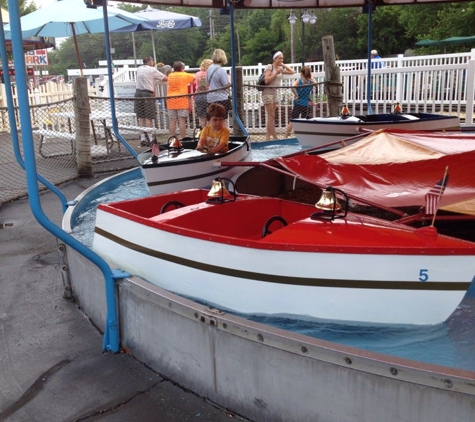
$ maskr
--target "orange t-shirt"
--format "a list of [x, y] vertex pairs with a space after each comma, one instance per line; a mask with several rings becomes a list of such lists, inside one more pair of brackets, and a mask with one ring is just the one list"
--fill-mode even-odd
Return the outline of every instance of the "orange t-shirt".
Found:
[[[192, 74], [181, 71], [171, 73], [168, 75], [167, 109], [188, 109], [189, 100], [188, 93], [188, 85], [194, 82], [194, 75]], [[179, 98], [171, 98], [169, 97], [179, 96]]]

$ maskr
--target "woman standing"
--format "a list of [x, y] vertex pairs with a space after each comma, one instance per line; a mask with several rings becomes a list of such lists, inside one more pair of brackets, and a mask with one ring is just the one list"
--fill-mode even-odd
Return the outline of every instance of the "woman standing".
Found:
[[207, 124], [207, 118], [206, 116], [208, 104], [207, 101], [207, 96], [203, 93], [209, 90], [209, 86], [206, 77], [206, 71], [213, 63], [211, 59], [206, 59], [201, 62], [200, 66], [200, 70], [195, 74], [195, 84], [196, 92], [201, 94], [195, 96], [195, 101], [196, 113], [199, 119], [199, 125], [202, 130]]
[[231, 108], [231, 101], [229, 97], [228, 90], [231, 86], [227, 72], [221, 66], [227, 64], [227, 58], [225, 52], [221, 49], [216, 49], [212, 56], [212, 60], [213, 64], [209, 67], [206, 73], [209, 86], [209, 91], [207, 95], [207, 100], [208, 104], [217, 103], [222, 105], [225, 107], [227, 114]]
[[265, 69], [265, 87], [262, 93], [262, 99], [265, 106], [267, 116], [266, 121], [266, 140], [271, 140], [272, 136], [276, 140], [278, 139], [275, 127], [275, 115], [276, 109], [279, 103], [277, 88], [280, 86], [283, 74], [294, 74], [296, 70], [294, 70], [284, 63], [284, 57], [282, 51], [273, 51], [272, 54], [273, 60], [272, 64], [268, 64]]
[[[303, 118], [308, 118], [311, 113], [311, 108], [309, 108], [310, 95], [313, 89], [313, 84], [316, 84], [316, 80], [312, 76], [310, 66], [302, 66], [300, 73], [301, 77], [294, 81], [292, 85], [292, 91], [294, 95], [293, 106], [291, 114], [291, 119], [302, 117]], [[289, 137], [292, 129], [292, 125], [289, 121], [285, 134], [285, 138]]]

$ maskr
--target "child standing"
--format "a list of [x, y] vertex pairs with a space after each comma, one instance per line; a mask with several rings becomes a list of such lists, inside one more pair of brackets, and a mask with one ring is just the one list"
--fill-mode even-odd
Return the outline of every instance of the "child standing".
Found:
[[[310, 67], [306, 66], [302, 66], [300, 74], [302, 74], [300, 78], [294, 81], [292, 85], [292, 91], [294, 95], [293, 106], [291, 114], [291, 118], [307, 118], [311, 113], [309, 106], [310, 95], [313, 89], [312, 84], [316, 84], [316, 80], [312, 76]], [[285, 138], [289, 138], [292, 128], [292, 124], [289, 122], [286, 129]]]

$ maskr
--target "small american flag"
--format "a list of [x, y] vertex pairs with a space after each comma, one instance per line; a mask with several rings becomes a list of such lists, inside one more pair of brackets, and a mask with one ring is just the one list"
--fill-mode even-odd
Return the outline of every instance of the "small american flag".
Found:
[[436, 213], [438, 204], [443, 193], [447, 185], [449, 177], [447, 172], [444, 177], [435, 184], [425, 196], [426, 205], [425, 206], [425, 211], [427, 215], [432, 215]]

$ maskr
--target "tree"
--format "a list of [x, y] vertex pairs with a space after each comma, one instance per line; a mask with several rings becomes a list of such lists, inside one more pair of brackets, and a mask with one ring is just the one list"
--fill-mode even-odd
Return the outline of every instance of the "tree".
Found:
[[238, 25], [241, 34], [241, 45], [243, 50], [241, 64], [244, 65], [251, 65], [259, 63], [268, 63], [272, 60], [271, 51], [276, 50], [281, 50], [286, 58], [290, 58], [290, 26], [287, 19], [287, 12], [284, 10], [253, 10], [248, 13]]
[[323, 60], [321, 39], [325, 36], [329, 35], [333, 36], [335, 51], [339, 59], [351, 59], [360, 58], [361, 55], [357, 47], [358, 43], [358, 18], [361, 14], [361, 8], [338, 8], [334, 9], [319, 9], [315, 11], [317, 17], [317, 21], [315, 25], [307, 25], [307, 27], [315, 27], [310, 29], [308, 38], [313, 46], [313, 54], [309, 56], [309, 59], [313, 59], [317, 61]]
[[[372, 48], [378, 50], [379, 54], [383, 56], [393, 56], [402, 53], [413, 44], [412, 40], [407, 38], [405, 34], [405, 27], [400, 23], [399, 18], [402, 8], [398, 6], [377, 7], [372, 14], [372, 38], [371, 42]], [[357, 47], [361, 57], [367, 57], [368, 51], [368, 14], [361, 14], [358, 18], [358, 40]]]
[[[427, 5], [420, 5], [409, 8], [404, 8], [401, 13], [400, 20], [406, 29], [406, 35], [415, 41], [426, 39], [439, 40], [455, 36], [469, 36], [473, 35], [473, 30], [470, 24], [475, 18], [475, 2], [465, 2], [463, 3], [441, 4], [424, 7]], [[444, 51], [453, 52], [458, 52], [465, 51], [470, 45], [460, 44], [452, 44], [444, 47], [440, 46], [417, 48], [417, 52], [421, 54], [433, 54], [440, 53], [443, 47]], [[433, 24], [437, 21], [437, 25]]]
[[[428, 38], [441, 39], [453, 36], [473, 35], [470, 24], [475, 18], [475, 1], [450, 4], [430, 4], [377, 7], [373, 14], [372, 46], [384, 56], [392, 56], [403, 53], [407, 48], [413, 48], [416, 41]], [[177, 60], [183, 61], [191, 67], [197, 67], [203, 58], [210, 58], [215, 48], [221, 48], [227, 53], [229, 61], [231, 57], [231, 40], [229, 15], [220, 15], [217, 9], [209, 9], [171, 6], [164, 9], [200, 17], [203, 26], [186, 30], [154, 32], [157, 60], [169, 64]], [[290, 10], [278, 9], [236, 9], [234, 13], [235, 31], [235, 56], [239, 65], [251, 65], [270, 62], [272, 49], [283, 51], [286, 61], [290, 61], [290, 35], [291, 27], [288, 20]], [[308, 61], [322, 61], [321, 40], [323, 36], [333, 35], [336, 53], [341, 60], [367, 57], [368, 15], [362, 13], [362, 8], [312, 9], [318, 18], [315, 25], [305, 24], [305, 48]], [[98, 61], [105, 59], [104, 34], [77, 36], [83, 60], [89, 68], [98, 66]], [[50, 73], [66, 73], [67, 68], [78, 68], [72, 40], [68, 40], [56, 51], [50, 54]], [[111, 33], [111, 43], [115, 50], [114, 59], [133, 59], [132, 37], [130, 33]], [[146, 55], [152, 55], [152, 44], [149, 32], [135, 33], [136, 57], [140, 58]], [[294, 29], [296, 57], [300, 57], [301, 45], [301, 31], [300, 8], [293, 12], [299, 17]], [[135, 12], [146, 7], [123, 3], [118, 7], [131, 12]], [[441, 47], [429, 49], [416, 48], [416, 54], [439, 53]], [[450, 51], [465, 51], [469, 46], [460, 44], [450, 47]], [[24, 7], [26, 2], [19, 0]], [[3, 5], [7, 0], [0, 0]]]
[[[38, 9], [38, 8], [35, 3], [30, 1], [24, 0], [18, 0], [20, 15], [21, 16], [28, 14]], [[0, 6], [5, 9], [8, 10], [8, 0], [0, 0]]]

